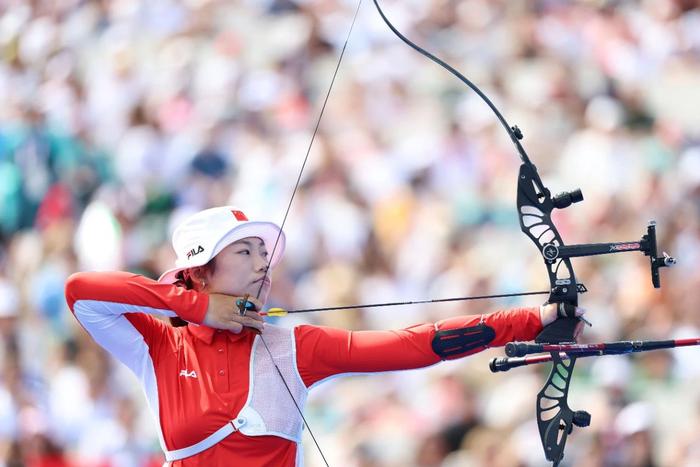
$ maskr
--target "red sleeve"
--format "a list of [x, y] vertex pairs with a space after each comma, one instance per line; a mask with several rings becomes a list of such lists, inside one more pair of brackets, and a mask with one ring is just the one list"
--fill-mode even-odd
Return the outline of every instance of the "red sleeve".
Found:
[[[443, 320], [436, 323], [437, 330], [447, 330], [473, 326], [481, 322], [492, 328], [495, 332], [495, 337], [490, 343], [488, 347], [494, 347], [503, 346], [509, 342], [518, 341], [526, 341], [533, 340], [542, 329], [539, 307], [534, 308], [518, 308], [507, 310], [502, 310], [486, 315], [461, 316]], [[476, 350], [479, 351], [484, 350], [484, 348]]]
[[[431, 344], [436, 331], [474, 326], [482, 322], [492, 328], [496, 335], [490, 346], [500, 346], [515, 340], [532, 340], [542, 328], [538, 308], [520, 308], [500, 311], [487, 315], [474, 315], [451, 318], [435, 323], [420, 324], [402, 330], [380, 331], [350, 331], [333, 328], [305, 325], [296, 327], [295, 332], [297, 351], [297, 364], [300, 375], [307, 387], [331, 376], [346, 373], [357, 373], [403, 370], [425, 367], [440, 362], [440, 357], [433, 352]], [[468, 353], [472, 354], [487, 348], [483, 346]]]
[[150, 308], [156, 310], [170, 310], [186, 321], [201, 324], [207, 311], [208, 303], [208, 295], [169, 284], [161, 283], [143, 276], [125, 272], [80, 272], [70, 276], [66, 284], [65, 291], [66, 299], [71, 311], [74, 311], [74, 303], [80, 300], [92, 300], [102, 302], [110, 302]]

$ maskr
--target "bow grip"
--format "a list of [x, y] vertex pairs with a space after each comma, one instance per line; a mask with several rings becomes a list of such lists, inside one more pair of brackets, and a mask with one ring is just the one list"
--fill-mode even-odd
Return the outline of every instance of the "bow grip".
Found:
[[578, 302], [578, 294], [587, 292], [586, 287], [582, 284], [576, 284], [575, 288], [570, 286], [564, 287], [556, 286], [552, 288], [552, 293], [548, 299], [548, 303], [558, 303], [558, 318], [543, 329], [535, 339], [535, 343], [541, 344], [545, 343], [554, 344], [575, 342], [574, 336], [577, 325], [581, 319], [575, 316], [575, 308]]
[[546, 326], [535, 339], [535, 343], [543, 343], [556, 344], [560, 343], [575, 342], [574, 333], [577, 325], [580, 320], [579, 318], [559, 318]]

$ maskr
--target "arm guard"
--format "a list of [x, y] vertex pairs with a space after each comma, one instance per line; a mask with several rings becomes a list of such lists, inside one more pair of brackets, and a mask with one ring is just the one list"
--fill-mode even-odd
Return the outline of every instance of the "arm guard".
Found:
[[485, 349], [493, 341], [496, 335], [495, 330], [482, 322], [478, 325], [448, 330], [437, 330], [432, 341], [432, 350], [443, 360], [458, 358]]

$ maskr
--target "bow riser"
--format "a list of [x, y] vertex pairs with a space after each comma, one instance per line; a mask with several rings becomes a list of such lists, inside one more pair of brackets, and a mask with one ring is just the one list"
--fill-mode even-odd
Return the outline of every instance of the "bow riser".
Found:
[[[526, 162], [521, 165], [519, 170], [517, 194], [517, 205], [521, 229], [535, 244], [542, 255], [548, 274], [550, 286], [549, 303], [560, 302], [578, 306], [578, 291], [585, 291], [585, 287], [580, 289], [577, 283], [571, 262], [568, 258], [560, 257], [556, 252], [565, 245], [550, 217], [555, 205], [549, 190], [544, 187], [534, 165]], [[558, 319], [545, 328], [537, 338], [537, 342], [552, 343], [571, 342], [574, 338], [574, 331], [579, 320], [575, 318]]]

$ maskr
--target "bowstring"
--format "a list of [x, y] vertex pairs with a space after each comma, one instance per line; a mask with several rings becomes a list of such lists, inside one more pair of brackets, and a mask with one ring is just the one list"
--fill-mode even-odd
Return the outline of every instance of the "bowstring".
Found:
[[[272, 250], [265, 269], [265, 277], [269, 276], [270, 267], [275, 254], [294, 199], [300, 185], [303, 173], [307, 164], [312, 147], [314, 142], [334, 84], [343, 58], [353, 29], [363, 1], [359, 0], [353, 16], [352, 21], [337, 61], [333, 75], [314, 127], [313, 133], [300, 169], [289, 201]], [[304, 424], [308, 430], [326, 466], [330, 466], [315, 436], [289, 386], [273, 357], [272, 353], [261, 332], [258, 336], [263, 344], [274, 366], [293, 402]], [[259, 300], [265, 280], [262, 280], [256, 296]]]

